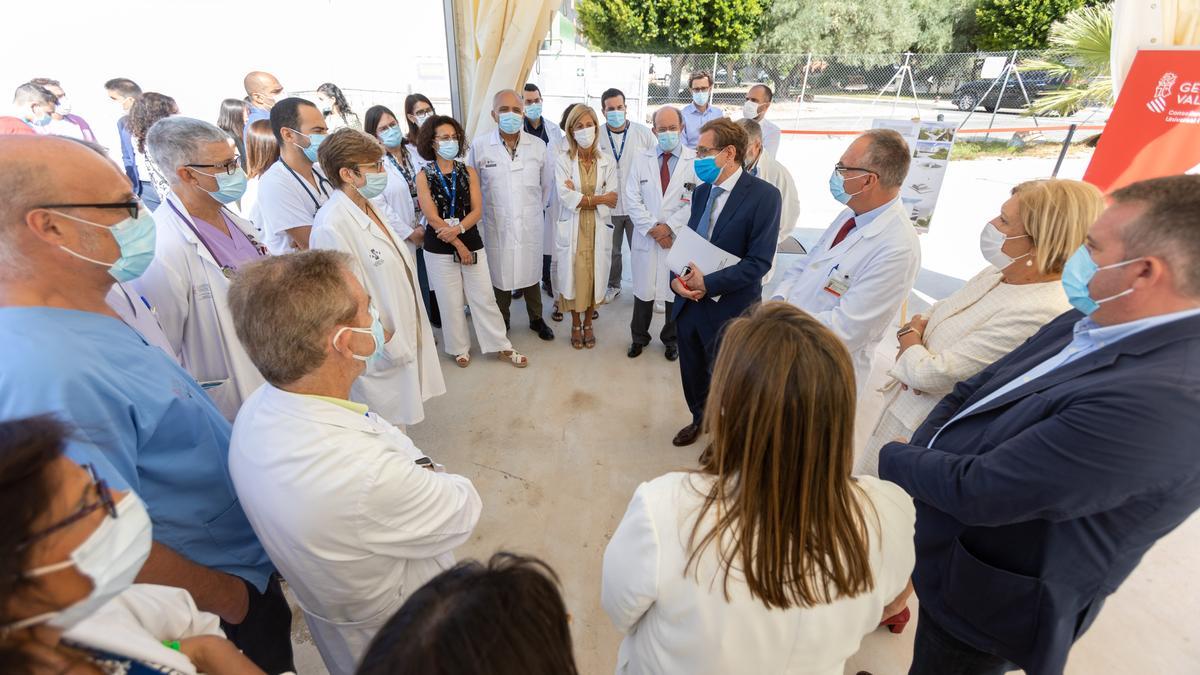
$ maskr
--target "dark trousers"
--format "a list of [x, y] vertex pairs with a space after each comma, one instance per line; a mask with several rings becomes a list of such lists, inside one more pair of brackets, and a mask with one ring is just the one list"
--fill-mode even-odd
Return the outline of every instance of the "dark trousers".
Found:
[[274, 675], [295, 670], [291, 639], [292, 616], [278, 577], [273, 575], [263, 593], [259, 593], [252, 584], [244, 580], [249, 597], [249, 608], [244, 620], [239, 625], [232, 625], [222, 621], [221, 626], [226, 635], [248, 658], [269, 675]]
[[[528, 287], [519, 289], [525, 302], [528, 317], [531, 324], [537, 320], [542, 319], [542, 310], [543, 306], [538, 284], [536, 283]], [[503, 317], [506, 327], [510, 325], [510, 312], [512, 301], [512, 291], [508, 291], [494, 288], [496, 303]]]
[[710, 341], [706, 340], [700, 330], [701, 317], [691, 308], [684, 308], [677, 319], [679, 359], [684, 396], [695, 424], [701, 424], [710, 384], [711, 371], [719, 346], [719, 337], [715, 337]]
[[620, 289], [622, 274], [622, 241], [628, 242], [631, 250], [632, 235], [634, 228], [632, 221], [628, 216], [612, 216], [613, 234], [610, 274], [607, 288]]
[[429, 321], [434, 326], [440, 327], [441, 323], [440, 314], [436, 300], [433, 293], [430, 289], [427, 271], [424, 259], [424, 249], [418, 248], [416, 252], [416, 262], [419, 285]]
[[[645, 301], [635, 297], [634, 307], [631, 325], [632, 344], [646, 346], [650, 344], [651, 340], [649, 329], [653, 316], [653, 301]], [[665, 305], [665, 322], [660, 334], [660, 339], [666, 347], [677, 344], [677, 332], [675, 322], [672, 317], [673, 302], [667, 301]]]
[[921, 610], [916, 628], [913, 659], [908, 675], [999, 675], [1020, 668], [1005, 659], [972, 647], [946, 632], [929, 614]]
[[551, 272], [552, 255], [543, 255], [542, 279], [542, 283], [548, 287], [552, 287]]

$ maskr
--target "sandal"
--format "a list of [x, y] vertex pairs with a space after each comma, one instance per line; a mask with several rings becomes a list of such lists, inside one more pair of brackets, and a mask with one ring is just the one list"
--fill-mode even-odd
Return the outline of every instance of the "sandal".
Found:
[[570, 343], [573, 349], [579, 350], [583, 348], [582, 327], [580, 326], [573, 326], [572, 329]]
[[585, 326], [583, 329], [583, 344], [587, 349], [591, 349], [595, 347], [596, 343], [593, 330], [591, 326]]
[[594, 309], [593, 309], [592, 313], [592, 317], [593, 321], [598, 319], [599, 318], [599, 314], [598, 310]]
[[499, 352], [498, 357], [502, 360], [508, 360], [515, 368], [523, 368], [527, 367], [528, 363], [527, 357], [514, 350]]
[[461, 368], [465, 368], [469, 366], [470, 362], [470, 358], [469, 354], [462, 354], [455, 357], [454, 359], [457, 365]]
[[562, 322], [564, 318], [563, 314], [559, 308], [558, 302], [553, 303], [553, 311], [552, 309], [551, 319], [556, 322]]

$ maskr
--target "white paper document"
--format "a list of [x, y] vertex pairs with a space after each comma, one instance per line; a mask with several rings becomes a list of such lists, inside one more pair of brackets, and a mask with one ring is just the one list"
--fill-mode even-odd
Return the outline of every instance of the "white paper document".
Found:
[[680, 228], [668, 253], [667, 262], [669, 269], [677, 275], [682, 275], [685, 267], [694, 262], [702, 275], [706, 275], [737, 264], [741, 259], [712, 244], [689, 227]]

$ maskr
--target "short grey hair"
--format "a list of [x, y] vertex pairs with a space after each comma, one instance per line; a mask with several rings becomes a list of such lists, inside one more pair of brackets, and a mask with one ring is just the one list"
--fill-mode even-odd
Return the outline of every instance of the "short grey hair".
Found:
[[1140, 205], [1145, 208], [1137, 219], [1125, 225], [1121, 234], [1125, 249], [1125, 259], [1131, 259], [1144, 256], [1155, 256], [1167, 261], [1174, 277], [1177, 291], [1189, 297], [1200, 298], [1200, 223], [1196, 215], [1200, 210], [1200, 175], [1175, 175], [1140, 181], [1114, 191], [1110, 196], [1114, 203]]
[[57, 98], [54, 94], [44, 87], [34, 83], [30, 82], [21, 85], [16, 88], [14, 92], [13, 102], [17, 107], [38, 103], [45, 104], [56, 103]]
[[230, 142], [230, 137], [225, 131], [213, 124], [199, 119], [177, 116], [170, 116], [155, 122], [147, 133], [146, 142], [148, 152], [155, 165], [165, 176], [172, 185], [176, 184], [181, 180], [177, 172], [180, 167], [196, 161], [203, 146], [215, 142]]
[[890, 129], [871, 129], [861, 135], [870, 139], [864, 158], [865, 167], [875, 172], [884, 186], [893, 188], [902, 186], [908, 173], [911, 160], [911, 152], [905, 140], [897, 131]]
[[287, 385], [314, 371], [324, 363], [334, 326], [353, 325], [359, 309], [346, 280], [351, 268], [351, 257], [346, 253], [328, 250], [311, 249], [306, 251], [262, 259], [238, 269], [229, 288], [228, 301], [237, 335], [250, 358], [266, 381], [275, 386]]
[[514, 89], [508, 88], [510, 89], [503, 89], [495, 93], [492, 100], [492, 109], [494, 110], [497, 106], [501, 97], [506, 94], [510, 94], [514, 96], [522, 107], [524, 106], [524, 101], [523, 96]]
[[682, 112], [676, 107], [668, 105], [664, 105], [655, 111], [652, 117], [652, 125], [656, 127], [658, 126], [658, 116], [664, 111], [671, 111], [676, 115], [681, 127], [683, 124]]
[[760, 123], [752, 119], [746, 118], [742, 118], [734, 123], [740, 126], [746, 131], [748, 138], [748, 143], [752, 143], [756, 141], [762, 142], [762, 128]]

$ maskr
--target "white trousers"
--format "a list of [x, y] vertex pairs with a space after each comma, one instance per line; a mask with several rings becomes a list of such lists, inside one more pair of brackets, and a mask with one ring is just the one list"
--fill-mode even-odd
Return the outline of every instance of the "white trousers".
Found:
[[436, 295], [442, 322], [443, 348], [446, 354], [456, 356], [469, 353], [471, 344], [468, 324], [463, 307], [469, 305], [477, 339], [483, 353], [510, 351], [513, 347], [507, 336], [503, 318], [496, 304], [485, 249], [477, 252], [479, 261], [473, 265], [463, 265], [455, 261], [452, 255], [425, 252], [425, 262], [430, 288]]

